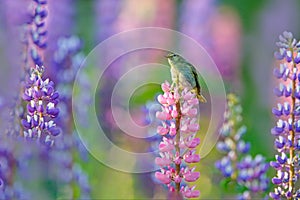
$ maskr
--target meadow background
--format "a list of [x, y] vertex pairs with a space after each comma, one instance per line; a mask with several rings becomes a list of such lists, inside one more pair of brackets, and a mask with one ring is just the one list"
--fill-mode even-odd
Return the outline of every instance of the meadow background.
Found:
[[[215, 62], [222, 75], [227, 92], [233, 92], [240, 96], [243, 109], [244, 124], [249, 128], [244, 138], [252, 144], [250, 155], [262, 154], [269, 160], [274, 159], [273, 139], [269, 130], [276, 124], [270, 109], [275, 105], [273, 90], [275, 83], [272, 75], [275, 62], [273, 56], [279, 36], [285, 30], [293, 32], [295, 37], [299, 38], [300, 23], [298, 23], [300, 2], [296, 0], [263, 0], [259, 1], [247, 0], [144, 0], [66, 0], [54, 1], [48, 0], [48, 15], [46, 21], [46, 28], [48, 32], [47, 40], [48, 46], [44, 57], [47, 76], [59, 82], [60, 73], [51, 68], [51, 53], [56, 46], [59, 37], [68, 37], [74, 34], [81, 40], [81, 55], [88, 55], [97, 44], [115, 34], [135, 28], [150, 27], [161, 27], [176, 30], [186, 34], [201, 44], [207, 51]], [[76, 154], [74, 159], [86, 173], [90, 187], [90, 197], [96, 199], [136, 199], [165, 198], [166, 194], [162, 187], [154, 183], [150, 173], [136, 174], [121, 172], [110, 168], [97, 161], [93, 156], [85, 152], [85, 159]], [[96, 98], [99, 122], [104, 127], [107, 137], [119, 147], [134, 152], [145, 152], [149, 147], [149, 141], [133, 138], [126, 135], [120, 130], [111, 116], [109, 105], [113, 87], [126, 70], [126, 66], [136, 65], [143, 62], [157, 62], [167, 65], [163, 52], [158, 52], [154, 50], [146, 50], [136, 54], [132, 53], [119, 59], [108, 68], [99, 83]], [[2, 1], [0, 5], [1, 12], [0, 27], [0, 53], [3, 66], [0, 83], [1, 98], [4, 106], [8, 98], [15, 93], [14, 88], [18, 87], [18, 78], [21, 74], [14, 62], [18, 54], [9, 46], [17, 45], [18, 37], [10, 34], [10, 25], [22, 7], [8, 1]], [[219, 199], [223, 196], [231, 197], [232, 188], [226, 189], [219, 184], [220, 175], [214, 167], [214, 162], [222, 156], [215, 149], [199, 163], [198, 168], [202, 175], [196, 185], [201, 192], [200, 199]], [[130, 112], [135, 122], [142, 125], [146, 122], [145, 104], [155, 100], [156, 95], [161, 92], [159, 85], [150, 84], [137, 89], [133, 94], [130, 100]], [[40, 195], [48, 199], [59, 198], [68, 198], [68, 193], [62, 189], [59, 182], [46, 179], [41, 186], [32, 188], [44, 188]], [[160, 74], [148, 74], [147, 79], [151, 82], [151, 77], [162, 76], [171, 82], [169, 71], [164, 68]], [[109, 151], [104, 153], [112, 159], [123, 159]], [[201, 125], [205, 130], [206, 117], [204, 113], [201, 117]], [[3, 105], [1, 117], [5, 120], [7, 110]], [[271, 178], [275, 172], [271, 168], [268, 174]], [[208, 112], [203, 104], [203, 113]], [[99, 59], [105, 59], [104, 55], [99, 55]], [[6, 129], [3, 122], [1, 128]], [[12, 62], [15, 68], [10, 68]]]

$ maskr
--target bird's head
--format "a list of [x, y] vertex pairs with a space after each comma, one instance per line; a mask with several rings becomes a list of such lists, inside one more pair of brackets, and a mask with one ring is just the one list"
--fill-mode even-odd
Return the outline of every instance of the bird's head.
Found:
[[175, 62], [181, 59], [182, 58], [178, 55], [174, 53], [171, 52], [169, 53], [164, 57], [168, 58], [169, 61], [174, 62]]

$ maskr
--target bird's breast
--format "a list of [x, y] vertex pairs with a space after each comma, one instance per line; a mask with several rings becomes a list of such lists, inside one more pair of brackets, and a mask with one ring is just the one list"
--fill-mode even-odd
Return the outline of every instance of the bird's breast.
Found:
[[179, 74], [177, 70], [175, 70], [177, 69], [171, 66], [170, 70], [171, 74], [171, 77], [173, 82], [177, 82], [177, 80], [179, 77], [178, 78]]

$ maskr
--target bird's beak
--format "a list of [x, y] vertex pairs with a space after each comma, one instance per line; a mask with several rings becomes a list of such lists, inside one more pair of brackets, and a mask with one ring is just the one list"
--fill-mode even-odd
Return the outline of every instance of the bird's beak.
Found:
[[168, 58], [169, 58], [169, 55], [166, 55], [163, 57]]

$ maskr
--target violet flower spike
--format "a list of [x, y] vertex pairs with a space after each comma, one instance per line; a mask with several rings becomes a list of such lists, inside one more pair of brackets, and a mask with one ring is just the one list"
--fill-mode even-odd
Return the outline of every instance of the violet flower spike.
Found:
[[300, 192], [299, 188], [296, 188], [296, 183], [298, 182], [300, 169], [299, 164], [300, 118], [299, 108], [300, 98], [300, 75], [298, 71], [300, 60], [300, 42], [295, 39], [292, 33], [284, 31], [282, 35], [279, 36], [279, 42], [276, 43], [279, 49], [274, 55], [277, 60], [280, 61], [279, 67], [274, 69], [274, 76], [280, 81], [279, 86], [274, 89], [275, 95], [280, 98], [280, 102], [276, 107], [272, 109], [272, 112], [277, 119], [276, 126], [270, 131], [276, 138], [274, 142], [275, 149], [279, 152], [275, 157], [276, 161], [271, 161], [270, 165], [277, 171], [277, 175], [272, 179], [272, 183], [277, 186], [274, 191], [269, 194], [270, 198], [277, 199], [285, 198], [290, 199], [300, 199]]
[[261, 155], [257, 155], [254, 157], [248, 154], [250, 147], [250, 143], [244, 141], [242, 137], [247, 131], [246, 127], [242, 124], [242, 108], [239, 102], [239, 98], [233, 94], [228, 94], [227, 99], [227, 108], [224, 114], [224, 122], [220, 130], [220, 136], [219, 140], [217, 144], [217, 148], [221, 153], [225, 154], [222, 158], [215, 163], [216, 168], [221, 172], [223, 176], [232, 182], [236, 184], [245, 188], [245, 191], [237, 196], [237, 199], [249, 199], [254, 198], [261, 194], [261, 192], [264, 196], [267, 189], [269, 185], [269, 181], [266, 175], [269, 166], [265, 158]]
[[41, 66], [43, 65], [43, 50], [47, 47], [46, 38], [47, 32], [45, 28], [45, 18], [47, 17], [48, 13], [46, 9], [47, 3], [46, 1], [40, 0], [32, 0], [30, 7], [31, 11], [31, 13], [29, 13], [30, 19], [25, 25], [24, 36], [23, 43], [25, 44], [24, 49], [24, 53], [25, 69], [30, 69], [32, 65], [36, 65]]
[[175, 192], [186, 198], [198, 198], [200, 194], [199, 190], [195, 190], [195, 186], [189, 186], [185, 183], [197, 181], [201, 173], [195, 171], [195, 169], [188, 166], [189, 163], [198, 163], [200, 160], [200, 156], [196, 152], [195, 148], [199, 145], [200, 139], [195, 137], [197, 132], [199, 129], [199, 124], [197, 118], [198, 109], [195, 107], [199, 104], [197, 97], [192, 93], [186, 89], [180, 92], [176, 86], [171, 92], [170, 83], [166, 82], [162, 84], [163, 95], [158, 95], [158, 102], [162, 105], [161, 110], [156, 113], [156, 118], [161, 119], [161, 124], [157, 128], [157, 133], [163, 136], [159, 145], [160, 157], [155, 158], [155, 163], [161, 167], [160, 171], [155, 173], [155, 177], [164, 184], [166, 184], [170, 192]]
[[[11, 135], [0, 135], [0, 199], [22, 199], [26, 200], [32, 199], [31, 194], [24, 186], [22, 182], [20, 177], [24, 169], [25, 158], [25, 154], [31, 151], [31, 147], [30, 147], [25, 143], [21, 142]], [[35, 167], [31, 166], [31, 170]]]
[[[57, 90], [60, 95], [60, 101], [59, 106], [60, 114], [58, 117], [58, 125], [64, 134], [60, 138], [56, 140], [56, 144], [50, 153], [51, 164], [54, 165], [55, 179], [60, 181], [62, 183], [59, 187], [70, 186], [73, 191], [68, 198], [73, 199], [90, 199], [90, 188], [88, 176], [81, 167], [80, 164], [75, 158], [78, 154], [84, 156], [87, 160], [87, 153], [85, 148], [80, 145], [82, 145], [76, 133], [70, 125], [73, 121], [71, 115], [72, 111], [71, 107], [72, 85], [77, 71], [84, 56], [81, 51], [82, 43], [80, 39], [76, 36], [72, 36], [68, 37], [60, 37], [58, 40], [57, 48], [53, 55], [53, 67], [60, 76], [56, 78], [57, 82]], [[86, 116], [85, 112], [82, 116]], [[62, 154], [65, 157], [62, 159]]]
[[[13, 186], [13, 175], [15, 167], [16, 162], [15, 158], [13, 154], [12, 145], [3, 139], [5, 138], [1, 136], [0, 161], [1, 159], [0, 164], [1, 164], [0, 169], [0, 198], [3, 199], [10, 199], [14, 198]], [[11, 190], [13, 191], [8, 191]]]
[[27, 110], [25, 119], [20, 120], [24, 128], [24, 132], [23, 133], [25, 138], [33, 138], [38, 139], [44, 143], [48, 146], [52, 146], [54, 142], [53, 137], [57, 136], [60, 132], [60, 129], [56, 126], [55, 119], [59, 115], [59, 110], [60, 109], [56, 108], [58, 101], [59, 94], [55, 91], [54, 87], [54, 83], [48, 79], [43, 78], [44, 67], [37, 66], [31, 70], [30, 76], [29, 80], [27, 80], [23, 96], [23, 100], [27, 101]]

